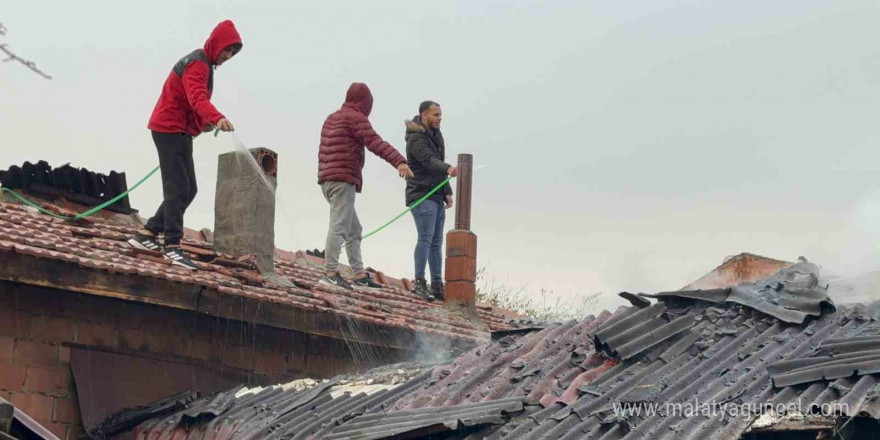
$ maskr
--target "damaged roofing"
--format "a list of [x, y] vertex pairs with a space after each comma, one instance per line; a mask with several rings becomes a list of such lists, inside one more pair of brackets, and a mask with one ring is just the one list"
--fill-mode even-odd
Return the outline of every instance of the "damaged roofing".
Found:
[[[403, 434], [471, 431], [481, 426], [504, 424], [511, 414], [523, 412], [524, 398], [511, 398], [438, 409], [416, 409], [389, 414], [386, 410], [398, 399], [430, 378], [431, 369], [415, 365], [379, 367], [376, 371], [358, 377], [336, 378], [318, 383], [303, 380], [265, 388], [237, 388], [193, 401], [178, 396], [136, 409], [111, 416], [91, 435], [96, 438], [106, 438], [131, 427], [129, 423], [119, 422], [154, 416], [134, 430], [134, 438], [138, 439], [191, 436], [200, 440], [239, 438], [370, 440]], [[182, 403], [170, 408], [168, 402]]]
[[[158, 295], [176, 288], [189, 288], [188, 292], [213, 292], [220, 297], [245, 299], [257, 304], [263, 303], [284, 306], [294, 311], [324, 314], [384, 328], [397, 329], [470, 343], [489, 339], [490, 331], [510, 328], [507, 317], [487, 305], [477, 304], [478, 320], [457, 308], [428, 302], [411, 292], [409, 281], [392, 278], [371, 269], [375, 279], [384, 285], [383, 289], [367, 292], [351, 291], [319, 284], [323, 259], [300, 252], [276, 251], [276, 273], [292, 281], [293, 287], [281, 286], [257, 272], [253, 258], [236, 258], [213, 251], [210, 232], [187, 231], [181, 246], [194, 257], [199, 270], [191, 271], [170, 265], [159, 253], [133, 249], [126, 242], [141, 224], [134, 217], [106, 212], [74, 223], [51, 218], [19, 205], [0, 200], [0, 257], [6, 262], [0, 270], [0, 279], [177, 307], [184, 307]], [[71, 209], [44, 202], [43, 207], [59, 214], [72, 215]], [[167, 283], [145, 292], [136, 279]], [[268, 308], [256, 306], [258, 312], [266, 315]], [[103, 284], [97, 286], [93, 277], [101, 277]]]
[[827, 292], [828, 286], [819, 285], [819, 267], [801, 258], [799, 262], [765, 279], [752, 283], [745, 283], [722, 289], [668, 292], [645, 296], [656, 297], [688, 298], [716, 303], [733, 302], [754, 309], [789, 323], [801, 323], [809, 316], [818, 316], [825, 310], [833, 311], [835, 307]]
[[[321, 417], [324, 411], [316, 407], [314, 416], [324, 420], [296, 438], [310, 439], [356, 431], [357, 427], [391, 425], [406, 418], [402, 415], [459, 417], [465, 408], [502, 408], [504, 403], [522, 399], [522, 410], [505, 408], [492, 423], [471, 426], [445, 438], [501, 440], [573, 439], [739, 439], [761, 417], [761, 430], [785, 416], [810, 417], [820, 415], [824, 406], [833, 405], [838, 409], [828, 423], [834, 427], [834, 416], [880, 418], [880, 382], [874, 355], [880, 339], [880, 303], [821, 308], [819, 316], [808, 314], [802, 322], [790, 322], [736, 302], [666, 295], [653, 304], [635, 301], [640, 307], [623, 307], [582, 320], [504, 332], [497, 338], [444, 364], [424, 368], [424, 372], [371, 402], [372, 407], [358, 404], [344, 410], [326, 408], [331, 417]], [[688, 404], [750, 405], [747, 412], [732, 414], [728, 405], [711, 414], [675, 412], [665, 404]], [[778, 274], [784, 279], [796, 279], [813, 266], [803, 265], [789, 273]], [[147, 423], [141, 426], [140, 439], [157, 428]], [[223, 439], [248, 438], [232, 432]], [[396, 438], [389, 433], [364, 438]], [[793, 380], [780, 380], [787, 374], [795, 374]]]
[[[75, 168], [67, 164], [54, 169], [45, 161], [39, 161], [35, 164], [26, 161], [22, 166], [12, 166], [6, 170], [0, 170], [0, 185], [5, 188], [16, 190], [26, 189], [35, 195], [46, 197], [62, 196], [74, 202], [87, 205], [97, 205], [111, 199], [127, 190], [126, 174], [113, 171], [106, 175], [90, 171], [84, 168]], [[127, 214], [135, 212], [129, 204], [129, 196], [124, 197], [106, 208], [111, 211]]]

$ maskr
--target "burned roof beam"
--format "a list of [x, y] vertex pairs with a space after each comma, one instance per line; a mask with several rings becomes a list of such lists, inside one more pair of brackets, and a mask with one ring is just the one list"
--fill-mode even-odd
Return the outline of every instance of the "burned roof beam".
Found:
[[[40, 197], [63, 198], [84, 206], [94, 206], [107, 201], [127, 191], [126, 174], [113, 171], [108, 175], [92, 172], [84, 168], [74, 168], [67, 165], [54, 169], [45, 161], [40, 161], [35, 164], [26, 161], [22, 167], [13, 166], [6, 170], [0, 170], [0, 185], [10, 189], [21, 189]], [[124, 214], [136, 213], [138, 211], [131, 208], [128, 195], [105, 209]]]

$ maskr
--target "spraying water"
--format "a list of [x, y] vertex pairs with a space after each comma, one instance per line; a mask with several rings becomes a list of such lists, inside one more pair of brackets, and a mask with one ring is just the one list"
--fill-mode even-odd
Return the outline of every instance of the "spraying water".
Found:
[[[386, 349], [361, 342], [365, 339], [364, 334], [371, 331], [362, 327], [361, 322], [344, 316], [337, 316], [338, 327], [344, 335], [343, 340], [353, 360], [358, 371], [365, 371], [373, 367], [389, 362], [392, 358]], [[276, 201], [276, 207], [280, 209], [282, 217], [288, 217], [284, 202], [276, 196], [277, 184], [265, 171], [263, 167], [240, 139], [234, 131], [232, 134], [233, 144], [236, 154], [235, 160], [237, 171], [243, 176], [254, 176], [254, 183], [265, 185], [272, 193]], [[438, 347], [436, 342], [427, 343], [419, 334], [417, 358], [421, 360], [430, 360], [435, 361], [448, 355], [449, 347]], [[474, 168], [476, 170], [484, 168], [489, 165], [481, 165]], [[242, 335], [242, 339], [246, 336]]]
[[234, 131], [232, 133], [233, 143], [237, 152], [236, 161], [240, 172], [246, 167], [250, 167], [254, 175], [259, 176], [266, 187], [275, 195], [276, 184], [271, 181], [269, 177], [264, 171], [263, 167], [259, 164], [251, 153], [246, 147], [238, 138]]
[[[265, 173], [263, 167], [249, 150], [246, 145], [238, 136], [236, 132], [232, 132], [233, 147], [236, 153], [235, 161], [237, 169], [241, 175], [250, 175], [259, 176], [259, 182], [271, 191], [275, 199], [276, 213], [276, 223], [282, 222], [287, 225], [293, 224], [287, 210], [283, 198], [277, 197], [277, 183], [273, 182], [272, 178]], [[284, 232], [292, 240], [294, 249], [306, 249], [302, 246], [303, 242], [295, 233], [295, 228], [285, 228]], [[276, 227], [276, 234], [278, 230]]]

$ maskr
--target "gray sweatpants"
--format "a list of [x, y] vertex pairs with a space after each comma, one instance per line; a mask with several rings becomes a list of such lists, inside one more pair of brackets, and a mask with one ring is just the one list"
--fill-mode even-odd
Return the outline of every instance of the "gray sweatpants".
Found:
[[325, 251], [325, 272], [337, 272], [342, 245], [345, 244], [349, 263], [354, 274], [358, 275], [365, 272], [361, 252], [361, 237], [363, 230], [355, 210], [355, 202], [356, 190], [354, 185], [344, 182], [327, 181], [321, 184], [323, 193], [330, 206], [329, 228], [326, 240]]

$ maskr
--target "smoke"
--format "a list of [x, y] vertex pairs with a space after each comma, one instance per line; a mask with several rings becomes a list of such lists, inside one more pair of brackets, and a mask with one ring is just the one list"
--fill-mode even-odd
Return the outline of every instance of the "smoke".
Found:
[[415, 351], [411, 358], [413, 360], [425, 364], [437, 364], [452, 360], [465, 349], [457, 349], [451, 338], [447, 337], [431, 336], [425, 332], [416, 332], [415, 337]]
[[854, 236], [846, 243], [837, 243], [836, 249], [815, 262], [822, 264], [820, 283], [829, 285], [828, 293], [834, 301], [840, 304], [876, 301], [876, 293], [880, 288], [880, 189], [875, 189], [868, 192], [855, 202], [851, 211], [851, 225], [854, 230]]
[[873, 248], [880, 248], [880, 189], [875, 189], [857, 202], [854, 208], [852, 222], [862, 232], [869, 237]]
[[[411, 349], [411, 354], [408, 359], [426, 364], [436, 364], [448, 361], [456, 357], [461, 353], [473, 347], [471, 347], [445, 335], [439, 335], [423, 331], [412, 331], [413, 338]], [[454, 322], [456, 318], [450, 315], [466, 313], [465, 311], [454, 310], [452, 305], [449, 306], [437, 307], [426, 309], [422, 312], [436, 316], [435, 322]]]

